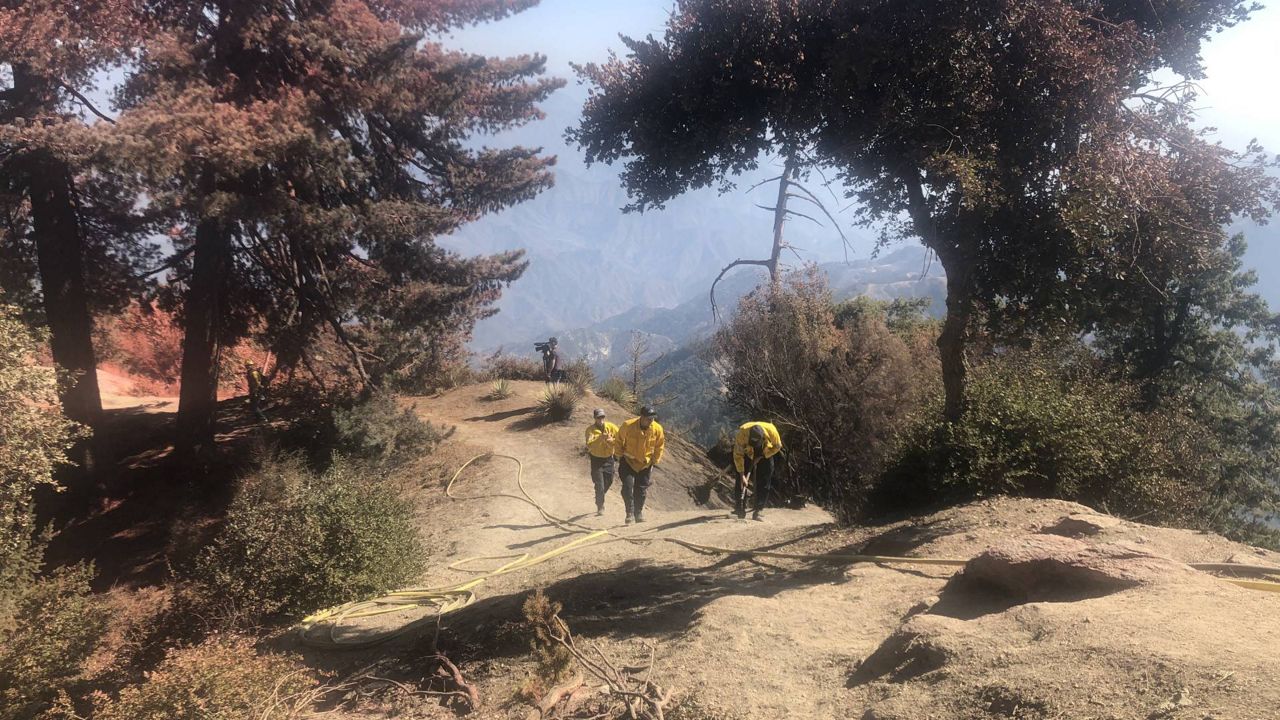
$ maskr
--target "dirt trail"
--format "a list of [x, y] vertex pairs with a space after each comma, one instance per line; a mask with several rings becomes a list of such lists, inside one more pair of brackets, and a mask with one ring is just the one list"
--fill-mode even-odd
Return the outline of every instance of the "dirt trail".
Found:
[[[666, 455], [654, 472], [643, 525], [624, 526], [620, 484], [616, 480], [606, 502], [606, 516], [597, 519], [583, 438], [593, 407], [605, 407], [612, 422], [620, 422], [628, 416], [621, 407], [590, 394], [580, 405], [571, 421], [544, 425], [536, 415], [536, 398], [543, 388], [542, 383], [513, 382], [514, 396], [490, 403], [482, 399], [489, 389], [485, 386], [463, 388], [439, 397], [413, 399], [414, 407], [425, 419], [454, 428], [453, 442], [480, 452], [517, 457], [523, 464], [526, 489], [549, 513], [594, 528], [607, 529], [623, 537], [670, 535], [700, 543], [729, 543], [742, 548], [792, 539], [812, 530], [830, 526], [831, 516], [818, 508], [771, 510], [765, 523], [735, 520], [715, 501], [711, 507], [695, 503], [693, 489], [704, 485], [716, 472], [698, 449], [677, 437], [669, 437]], [[439, 566], [467, 557], [545, 552], [573, 538], [545, 523], [535, 508], [517, 500], [500, 498], [454, 502], [447, 507], [449, 526], [456, 529]], [[612, 567], [624, 561], [687, 562], [691, 553], [666, 543], [633, 544], [615, 542], [594, 547], [511, 580], [523, 587]], [[517, 492], [515, 462], [496, 458], [463, 471], [454, 492], [462, 496]]]
[[[1280, 554], [1261, 551], [1209, 534], [1145, 526], [1095, 514], [1084, 506], [1060, 501], [997, 499], [875, 527], [838, 529], [821, 509], [771, 509], [768, 523], [732, 520], [724, 508], [698, 506], [690, 492], [712, 472], [695, 449], [674, 438], [651, 493], [651, 522], [624, 528], [619, 490], [611, 490], [607, 517], [597, 519], [581, 443], [593, 403], [621, 419], [621, 409], [590, 397], [569, 423], [547, 425], [537, 422], [532, 409], [541, 384], [515, 382], [516, 396], [496, 403], [482, 400], [488, 387], [470, 387], [411, 401], [423, 418], [456, 428], [450, 444], [461, 460], [482, 451], [513, 455], [524, 461], [528, 491], [553, 514], [628, 537], [666, 536], [735, 548], [779, 548], [802, 553], [830, 552], [970, 558], [1001, 547], [1006, 554], [985, 555], [985, 577], [974, 562], [956, 579], [951, 568], [758, 560], [743, 556], [701, 555], [666, 542], [597, 544], [483, 585], [477, 603], [446, 617], [442, 637], [489, 699], [479, 717], [524, 717], [528, 707], [504, 702], [532, 669], [518, 606], [530, 590], [540, 587], [565, 606], [563, 616], [576, 633], [624, 662], [647, 655], [642, 642], [658, 646], [657, 678], [684, 691], [684, 718], [783, 718], [848, 717], [874, 720], [934, 718], [1280, 719], [1280, 595], [1251, 592], [1189, 569], [1183, 562], [1226, 561], [1280, 565]], [[474, 555], [540, 554], [572, 539], [526, 504], [510, 499], [449, 501], [434, 483], [422, 493], [423, 530], [434, 553], [428, 585], [465, 579], [447, 564]], [[463, 495], [515, 491], [515, 463], [496, 459], [466, 470], [456, 491]]]

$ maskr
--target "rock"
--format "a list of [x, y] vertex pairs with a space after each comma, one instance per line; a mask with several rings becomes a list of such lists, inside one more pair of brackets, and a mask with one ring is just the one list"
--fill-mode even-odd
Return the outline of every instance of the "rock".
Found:
[[970, 560], [962, 571], [948, 585], [948, 591], [978, 585], [987, 590], [994, 590], [1016, 602], [1081, 599], [1101, 596], [1134, 587], [1172, 581], [1194, 582], [1200, 575], [1186, 565], [1125, 543], [1091, 545], [1069, 538], [1052, 535], [1034, 535], [995, 546]]
[[1148, 715], [1148, 720], [1160, 720], [1171, 717], [1178, 711], [1193, 704], [1189, 694], [1186, 689], [1182, 689], [1171, 699], [1160, 706]]
[[1041, 529], [1040, 533], [1059, 535], [1070, 537], [1092, 536], [1113, 528], [1121, 527], [1125, 521], [1110, 516], [1094, 514], [1076, 513], [1064, 517], [1054, 524]]
[[902, 682], [942, 668], [958, 652], [945, 639], [955, 634], [948, 631], [961, 621], [946, 617], [927, 615], [919, 615], [909, 620], [883, 642], [873, 653], [857, 664], [850, 676], [851, 685], [857, 685], [883, 678], [896, 682]]

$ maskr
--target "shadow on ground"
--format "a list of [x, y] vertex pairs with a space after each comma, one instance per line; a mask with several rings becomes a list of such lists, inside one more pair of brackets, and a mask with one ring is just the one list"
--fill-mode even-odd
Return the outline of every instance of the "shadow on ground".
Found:
[[[91, 472], [66, 480], [70, 491], [57, 495], [50, 493], [37, 499], [40, 519], [56, 528], [46, 555], [50, 568], [88, 561], [95, 565], [94, 590], [104, 590], [114, 586], [141, 587], [163, 583], [172, 559], [169, 554], [177, 527], [197, 532], [211, 528], [224, 513], [233, 493], [236, 477], [250, 465], [255, 447], [265, 444], [273, 429], [259, 426], [247, 412], [241, 397], [218, 403], [216, 448], [198, 464], [180, 461], [173, 451], [174, 412], [150, 412], [144, 407], [107, 410], [100, 432], [100, 445], [111, 453]], [[274, 417], [289, 417], [286, 408], [277, 407], [271, 410]]]

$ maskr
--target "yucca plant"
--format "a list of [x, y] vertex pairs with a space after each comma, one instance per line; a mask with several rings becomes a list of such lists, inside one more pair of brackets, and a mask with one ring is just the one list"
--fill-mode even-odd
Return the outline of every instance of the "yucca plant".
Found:
[[495, 401], [504, 400], [512, 396], [514, 392], [510, 381], [505, 378], [501, 378], [492, 382], [490, 390], [482, 399], [489, 401]]
[[634, 409], [636, 398], [624, 380], [616, 376], [611, 376], [601, 385], [597, 393], [601, 397], [611, 400], [627, 409]]
[[551, 389], [547, 389], [538, 400], [538, 410], [548, 421], [562, 421], [570, 419], [582, 395], [577, 389], [570, 385], [562, 385]]

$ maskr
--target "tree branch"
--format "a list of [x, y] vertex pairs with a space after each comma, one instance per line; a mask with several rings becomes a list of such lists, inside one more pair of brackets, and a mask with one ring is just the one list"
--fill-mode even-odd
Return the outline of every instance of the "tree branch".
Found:
[[737, 266], [746, 265], [751, 265], [760, 266], [768, 268], [771, 264], [771, 260], [748, 260], [738, 259], [723, 268], [713, 282], [710, 289], [710, 302], [713, 314], [713, 321], [718, 321], [718, 310], [715, 298], [715, 290], [718, 283], [729, 270]]
[[113, 125], [117, 122], [96, 108], [93, 103], [78, 91], [66, 83], [60, 83], [61, 87], [83, 105], [87, 109], [99, 118]]

